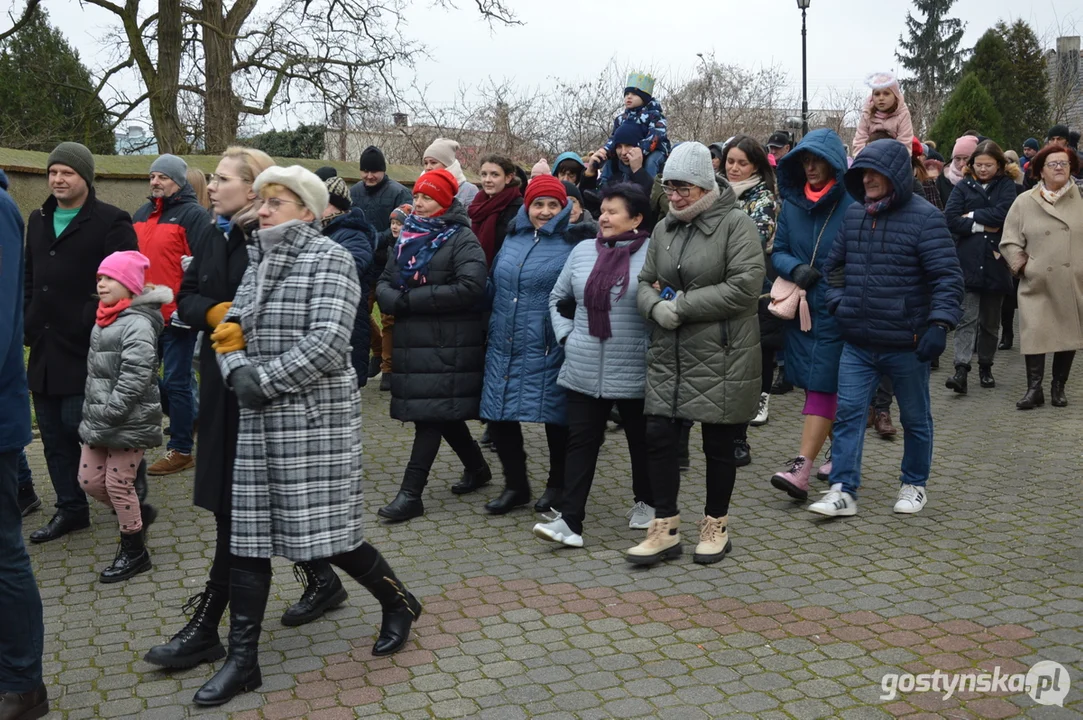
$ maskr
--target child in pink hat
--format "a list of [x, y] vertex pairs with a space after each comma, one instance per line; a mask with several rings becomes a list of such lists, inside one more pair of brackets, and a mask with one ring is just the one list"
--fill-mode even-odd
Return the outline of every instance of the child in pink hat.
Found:
[[856, 157], [866, 145], [871, 134], [876, 131], [885, 131], [906, 147], [908, 152], [912, 152], [912, 142], [914, 134], [910, 112], [905, 102], [901, 88], [897, 79], [891, 72], [878, 72], [868, 76], [865, 81], [871, 90], [860, 118], [853, 142], [853, 156]]
[[82, 444], [78, 481], [86, 494], [115, 509], [120, 531], [120, 545], [114, 560], [100, 575], [101, 583], [117, 583], [151, 568], [151, 560], [145, 544], [145, 528], [157, 514], [152, 506], [140, 502], [133, 483], [145, 450], [162, 444], [162, 412], [157, 381], [158, 358], [157, 341], [164, 324], [160, 307], [172, 301], [173, 293], [167, 286], [144, 286], [145, 273], [150, 264], [145, 256], [133, 250], [110, 254], [99, 266], [97, 288], [99, 303], [95, 325], [91, 333], [88, 368], [79, 433]]

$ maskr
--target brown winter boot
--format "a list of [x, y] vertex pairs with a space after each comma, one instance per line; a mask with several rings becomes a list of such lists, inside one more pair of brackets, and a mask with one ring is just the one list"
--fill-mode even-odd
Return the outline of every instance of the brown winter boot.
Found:
[[677, 557], [682, 554], [682, 549], [679, 531], [680, 519], [679, 515], [666, 518], [656, 518], [650, 522], [647, 532], [647, 537], [645, 541], [627, 551], [626, 556], [627, 560], [633, 564], [642, 565], [652, 565], [662, 560]]

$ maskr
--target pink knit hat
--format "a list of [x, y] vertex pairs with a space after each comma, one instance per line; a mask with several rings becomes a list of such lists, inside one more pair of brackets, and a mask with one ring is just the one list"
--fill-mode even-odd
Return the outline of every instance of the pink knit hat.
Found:
[[144, 289], [145, 279], [145, 272], [150, 266], [150, 260], [138, 251], [119, 251], [107, 256], [100, 264], [97, 274], [106, 276], [119, 282], [134, 295], [140, 295]]
[[952, 152], [952, 158], [963, 156], [969, 159], [973, 154], [978, 144], [978, 138], [972, 135], [965, 135], [957, 139]]

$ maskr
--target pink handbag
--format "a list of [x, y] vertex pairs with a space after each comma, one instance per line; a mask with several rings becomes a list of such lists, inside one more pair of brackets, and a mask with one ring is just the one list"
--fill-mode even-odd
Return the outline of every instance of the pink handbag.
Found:
[[[781, 277], [777, 277], [773, 282], [770, 293], [770, 301], [768, 308], [771, 313], [782, 319], [791, 320], [799, 316], [800, 331], [809, 332], [812, 326], [806, 291], [792, 282]], [[809, 265], [814, 265], [815, 259], [822, 236], [838, 204], [837, 200], [823, 225], [817, 238]]]

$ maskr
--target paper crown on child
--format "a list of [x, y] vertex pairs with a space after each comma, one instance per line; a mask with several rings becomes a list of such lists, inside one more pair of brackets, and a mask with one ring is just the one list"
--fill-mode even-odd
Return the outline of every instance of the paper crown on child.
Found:
[[654, 77], [646, 73], [630, 73], [627, 78], [625, 93], [633, 90], [637, 90], [649, 96], [653, 96], [655, 81]]

